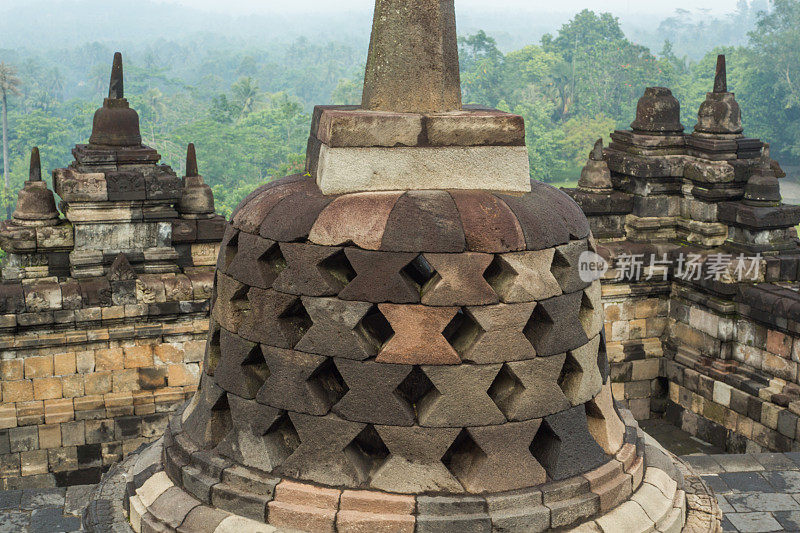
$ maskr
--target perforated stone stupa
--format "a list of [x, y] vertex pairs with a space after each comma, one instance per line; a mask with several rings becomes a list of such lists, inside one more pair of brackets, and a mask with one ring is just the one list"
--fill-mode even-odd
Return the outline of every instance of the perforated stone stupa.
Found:
[[525, 152], [523, 118], [487, 109], [461, 109], [453, 0], [377, 0], [362, 108], [320, 107], [314, 112], [306, 173], [277, 180], [254, 191], [238, 206], [226, 228], [217, 265], [208, 345], [199, 390], [183, 412], [173, 417], [163, 438], [112, 470], [96, 493], [85, 522], [97, 532], [129, 523], [134, 531], [220, 532], [225, 531], [535, 531], [579, 527], [587, 531], [679, 531], [688, 522], [713, 532], [719, 524], [701, 482], [684, 484], [680, 466], [642, 434], [629, 414], [618, 412], [611, 395], [599, 282], [582, 281], [577, 266], [581, 253], [595, 249], [586, 217], [565, 192], [529, 179], [529, 168], [513, 158]]

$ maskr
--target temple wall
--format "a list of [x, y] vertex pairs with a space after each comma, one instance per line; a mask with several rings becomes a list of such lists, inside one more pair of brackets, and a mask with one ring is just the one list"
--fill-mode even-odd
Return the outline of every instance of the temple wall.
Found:
[[[141, 445], [161, 436], [169, 415], [196, 391], [205, 349], [208, 326], [208, 304], [214, 276], [210, 270], [189, 272], [189, 274], [141, 274], [134, 280], [108, 282], [107, 278], [59, 281], [47, 279], [2, 284], [3, 295], [0, 319], [0, 377], [2, 381], [2, 401], [0, 405], [0, 489], [96, 482], [104, 469]], [[19, 289], [16, 298], [9, 294]]]

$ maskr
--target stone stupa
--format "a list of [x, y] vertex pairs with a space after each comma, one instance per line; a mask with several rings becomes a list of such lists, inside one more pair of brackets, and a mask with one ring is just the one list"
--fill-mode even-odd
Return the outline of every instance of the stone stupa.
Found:
[[[306, 173], [274, 181], [253, 191], [233, 213], [219, 255], [204, 371], [197, 395], [170, 423], [163, 438], [113, 469], [97, 490], [84, 520], [90, 530], [195, 532], [328, 531], [334, 532], [538, 531], [578, 527], [585, 531], [680, 531], [687, 521], [687, 499], [679, 467], [614, 406], [605, 351], [600, 283], [579, 276], [579, 257], [594, 248], [588, 223], [579, 206], [560, 190], [530, 179], [522, 117], [483, 108], [461, 107], [453, 0], [377, 0], [362, 107], [326, 106], [314, 110]], [[713, 512], [698, 519], [698, 531], [718, 528]]]

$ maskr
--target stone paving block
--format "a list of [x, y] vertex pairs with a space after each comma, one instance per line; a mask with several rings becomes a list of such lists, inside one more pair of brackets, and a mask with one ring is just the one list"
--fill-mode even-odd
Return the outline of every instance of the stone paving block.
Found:
[[428, 253], [423, 256], [436, 272], [435, 276], [422, 287], [421, 302], [426, 305], [437, 306], [470, 305], [490, 305], [498, 302], [499, 298], [483, 276], [485, 272], [494, 259], [493, 255], [470, 252], [465, 252], [460, 254], [438, 254]]
[[258, 521], [265, 521], [267, 504], [270, 500], [269, 496], [261, 495], [243, 491], [223, 483], [220, 483], [213, 486], [211, 494], [211, 503], [215, 508]]
[[251, 288], [247, 294], [247, 305], [249, 309], [237, 333], [248, 340], [282, 348], [292, 348], [302, 337], [311, 325], [311, 320], [298, 297], [269, 290]]
[[[190, 511], [183, 523], [177, 530], [178, 533], [202, 533], [213, 532], [223, 520], [230, 516], [226, 513], [203, 505], [196, 507]], [[240, 533], [245, 530], [240, 529], [235, 532]]]
[[264, 289], [272, 287], [273, 283], [285, 266], [285, 261], [276, 242], [249, 233], [241, 232], [238, 236], [236, 252], [230, 260], [230, 264], [221, 271], [245, 285], [258, 287]]
[[488, 532], [492, 530], [491, 520], [487, 512], [486, 500], [477, 496], [417, 496], [417, 532], [442, 533], [455, 530], [469, 532]]
[[543, 467], [531, 454], [529, 447], [540, 425], [539, 419], [525, 422], [513, 423], [496, 426], [473, 427], [463, 431], [449, 449], [443, 460], [448, 468], [469, 492], [499, 492], [524, 488], [543, 483], [547, 479]]
[[[794, 471], [767, 471], [760, 474], [776, 489], [777, 492], [783, 492], [800, 493], [800, 472]], [[762, 462], [760, 458], [761, 453], [755, 457], [759, 458], [759, 462]]]
[[755, 458], [752, 454], [730, 454], [726, 455], [717, 455], [713, 458], [724, 468], [726, 472], [752, 472], [764, 470], [764, 468]]
[[528, 324], [525, 329], [525, 333], [539, 356], [548, 356], [561, 353], [581, 347], [589, 341], [580, 322], [580, 314], [582, 298], [582, 293], [573, 293], [552, 298], [539, 302], [535, 308]]
[[502, 200], [491, 194], [484, 191], [450, 191], [451, 196], [455, 202], [461, 219], [466, 239], [467, 249], [478, 252], [499, 253], [524, 250], [526, 246], [524, 235], [515, 215]]
[[542, 497], [541, 492], [532, 490], [523, 490], [503, 494], [486, 496], [487, 508], [492, 522], [493, 530], [506, 531], [523, 531], [535, 533], [547, 530], [550, 525], [550, 509], [542, 504]]
[[[536, 355], [532, 345], [523, 332], [536, 304], [532, 303], [504, 304], [471, 307], [466, 310], [466, 315], [474, 321], [469, 331], [455, 346], [463, 361], [480, 364], [531, 359]], [[498, 353], [497, 346], [503, 346], [502, 354]]]
[[602, 464], [606, 459], [604, 452], [590, 434], [587, 426], [585, 410], [583, 406], [577, 406], [565, 411], [550, 415], [545, 418], [531, 446], [532, 453], [545, 468], [549, 477], [555, 480], [559, 480], [588, 471]]
[[491, 386], [501, 368], [501, 364], [487, 365], [462, 365], [452, 366], [423, 366], [422, 370], [435, 388], [435, 393], [420, 400], [417, 417], [420, 425], [435, 427], [463, 427], [477, 425], [492, 425], [505, 423], [505, 417], [488, 393]]
[[798, 509], [798, 503], [790, 494], [770, 492], [753, 492], [751, 493], [733, 493], [726, 495], [727, 502], [734, 508], [736, 512], [746, 512], [765, 511], [769, 512], [778, 511], [790, 511]]
[[179, 487], [173, 486], [158, 497], [154, 503], [148, 507], [149, 511], [162, 522], [173, 528], [180, 526], [191, 510], [200, 505], [199, 501], [193, 498], [185, 492]]
[[248, 533], [277, 533], [278, 530], [274, 527], [266, 524], [238, 516], [229, 516], [222, 520], [218, 526], [214, 529], [214, 533], [241, 533], [246, 531]]
[[347, 420], [377, 424], [401, 426], [412, 426], [415, 421], [415, 411], [411, 403], [395, 392], [412, 371], [412, 367], [408, 365], [386, 364], [369, 361], [363, 362], [343, 360], [337, 360], [336, 366], [348, 387], [347, 393], [332, 408], [335, 413]]
[[723, 472], [719, 474], [719, 478], [728, 485], [732, 492], [751, 492], [753, 491], [768, 492], [772, 491], [771, 486], [763, 476], [758, 472]]
[[609, 383], [602, 387], [598, 395], [586, 404], [587, 422], [590, 433], [607, 454], [612, 455], [622, 448], [625, 425], [620, 419], [614, 406], [614, 400]]
[[[383, 463], [375, 471], [371, 478], [370, 487], [389, 492], [410, 493], [427, 492], [463, 492], [461, 485], [440, 460], [444, 456], [460, 432], [459, 428], [437, 428], [376, 426], [375, 429], [389, 452]], [[419, 442], [429, 443], [424, 449], [419, 446]]]
[[761, 453], [755, 455], [755, 459], [768, 471], [775, 470], [781, 471], [792, 470], [798, 470], [800, 467], [784, 454], [780, 453]]
[[357, 360], [363, 360], [376, 355], [381, 343], [381, 337], [369, 329], [370, 321], [366, 321], [367, 325], [362, 321], [372, 308], [372, 304], [365, 302], [350, 302], [332, 298], [321, 298], [303, 297], [302, 302], [313, 324], [295, 347], [298, 351]]
[[30, 533], [51, 533], [57, 531], [62, 531], [69, 532], [81, 530], [81, 519], [77, 516], [65, 516], [62, 508], [54, 507], [52, 508], [42, 508], [34, 510], [31, 514], [29, 530]]
[[725, 471], [723, 467], [716, 461], [715, 457], [703, 455], [696, 455], [694, 456], [688, 456], [684, 459], [692, 468], [697, 474], [718, 474]]
[[21, 490], [6, 490], [4, 491], [0, 491], [0, 510], [12, 509], [18, 509], [21, 507], [21, 503], [23, 491]]
[[381, 244], [381, 250], [397, 252], [410, 252], [459, 253], [465, 251], [466, 245], [464, 232], [455, 202], [446, 191], [424, 190], [420, 191], [409, 191], [399, 198], [389, 216]]
[[511, 362], [504, 364], [488, 391], [489, 395], [508, 420], [515, 421], [541, 417], [570, 408], [570, 404], [557, 382], [565, 360], [565, 354], [548, 357], [538, 357], [532, 360]]
[[420, 301], [420, 287], [403, 270], [419, 256], [414, 253], [397, 253], [362, 250], [348, 247], [344, 249], [347, 258], [356, 275], [339, 293], [339, 298], [345, 300], [366, 301], [376, 303], [386, 302], [399, 303], [416, 303]]
[[418, 305], [379, 304], [379, 308], [390, 324], [394, 334], [384, 345], [377, 355], [376, 361], [388, 363], [443, 365], [460, 363], [460, 357], [442, 333], [456, 315], [459, 309], [451, 307], [429, 307]]
[[727, 520], [739, 531], [743, 533], [763, 532], [780, 531], [782, 528], [780, 523], [776, 521], [772, 514], [767, 512], [750, 512], [748, 513], [734, 513], [726, 515]]
[[784, 529], [788, 531], [800, 531], [800, 510], [793, 510], [791, 511], [777, 511], [772, 513], [773, 517], [777, 520]]
[[46, 489], [35, 489], [23, 490], [19, 508], [25, 510], [31, 510], [48, 507], [63, 507], [65, 503], [65, 495], [66, 489], [62, 488], [50, 488]]
[[582, 346], [569, 351], [566, 357], [565, 365], [562, 371], [559, 385], [573, 406], [588, 402], [600, 393], [603, 383], [598, 364], [598, 356], [600, 349], [601, 337], [598, 335]]
[[543, 250], [532, 252], [519, 252], [497, 255], [485, 274], [486, 279], [504, 303], [512, 303], [538, 301], [554, 297], [562, 293], [559, 284], [550, 271], [554, 255], [554, 250]]
[[346, 393], [346, 386], [332, 361], [321, 356], [263, 346], [261, 350], [270, 372], [256, 396], [256, 401], [276, 408], [311, 414], [324, 415]]
[[365, 428], [364, 424], [346, 421], [333, 416], [312, 416], [295, 413], [289, 413], [291, 421], [299, 437], [300, 445], [283, 462], [277, 470], [279, 474], [293, 478], [306, 480], [333, 486], [353, 486], [364, 482], [375, 468], [385, 457], [375, 456], [372, 448], [364, 449], [356, 444], [351, 445]]
[[285, 259], [286, 268], [282, 270], [272, 285], [277, 291], [293, 294], [312, 296], [334, 296], [355, 276], [355, 272], [350, 265], [341, 248], [298, 243], [280, 243], [280, 252]]

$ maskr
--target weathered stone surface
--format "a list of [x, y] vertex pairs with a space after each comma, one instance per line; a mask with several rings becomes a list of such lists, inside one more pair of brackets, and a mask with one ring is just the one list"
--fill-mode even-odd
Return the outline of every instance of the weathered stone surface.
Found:
[[422, 496], [418, 497], [417, 531], [427, 533], [444, 533], [455, 528], [460, 531], [480, 533], [487, 533], [492, 531], [492, 523], [487, 513], [485, 500], [481, 497], [469, 495], [470, 496]]
[[540, 425], [541, 420], [530, 421], [493, 426], [471, 427], [464, 431], [445, 457], [445, 463], [469, 492], [500, 492], [524, 488], [544, 483], [546, 479], [545, 470], [532, 455], [529, 447]]
[[[469, 307], [465, 314], [475, 322], [453, 343], [463, 362], [482, 364], [531, 359], [536, 355], [532, 345], [523, 332], [536, 304], [532, 302], [526, 303]], [[503, 347], [502, 352], [498, 351], [497, 347]]]
[[246, 198], [232, 217], [232, 223], [234, 227], [248, 233], [257, 233], [265, 218], [280, 201], [307, 188], [307, 178], [297, 177], [297, 179], [285, 178], [276, 182], [270, 187], [266, 187], [251, 198]]
[[[222, 263], [227, 265], [223, 272], [245, 285], [266, 289], [271, 287], [273, 283], [285, 266], [285, 261], [282, 257], [277, 243], [246, 232], [242, 232], [237, 235], [235, 252], [226, 250], [226, 257]], [[222, 250], [228, 249], [228, 245], [223, 245]]]
[[561, 288], [564, 293], [572, 293], [587, 287], [591, 284], [581, 280], [579, 269], [579, 259], [582, 253], [588, 251], [588, 243], [584, 240], [572, 241], [568, 244], [557, 247], [554, 256], [551, 271], [558, 282]]
[[380, 250], [399, 252], [429, 252], [452, 253], [463, 252], [466, 246], [464, 233], [455, 203], [452, 198], [446, 191], [436, 190], [408, 191], [396, 202], [389, 217]]
[[[279, 466], [299, 445], [299, 437], [285, 414], [278, 409], [230, 395], [229, 402], [233, 428], [220, 443], [217, 449], [236, 462], [265, 471], [271, 471]], [[230, 473], [223, 478], [228, 485], [250, 492], [262, 494], [274, 487], [278, 479], [271, 478], [254, 480], [252, 476], [244, 477], [243, 472], [238, 475]]]
[[259, 345], [245, 340], [223, 329], [220, 336], [221, 357], [214, 373], [216, 383], [229, 392], [245, 398], [254, 398], [270, 371], [265, 361]]
[[286, 268], [282, 270], [273, 284], [273, 288], [281, 292], [311, 296], [329, 296], [336, 295], [355, 275], [341, 248], [297, 243], [280, 243], [280, 252], [285, 259]]
[[373, 148], [332, 148], [322, 143], [316, 170], [317, 183], [324, 194], [328, 195], [367, 191], [456, 189], [461, 190], [472, 190], [477, 189], [506, 192], [530, 192], [530, 170], [527, 149], [523, 146], [457, 146]]
[[581, 405], [545, 417], [531, 446], [531, 450], [534, 456], [544, 467], [549, 477], [555, 480], [561, 480], [590, 470], [598, 466], [607, 460], [603, 450], [592, 437], [588, 430], [585, 408]]
[[420, 301], [420, 287], [403, 271], [417, 256], [416, 254], [367, 251], [354, 248], [345, 248], [345, 254], [357, 276], [339, 292], [339, 298], [346, 300], [354, 300], [371, 302], [416, 303]]
[[[249, 340], [283, 348], [292, 348], [303, 336], [311, 325], [311, 321], [302, 305], [299, 297], [270, 290], [265, 290], [253, 287], [247, 292], [246, 303], [242, 303], [248, 310], [237, 333]], [[220, 319], [220, 324], [227, 328]]]
[[374, 362], [364, 362], [337, 360], [336, 366], [348, 388], [342, 399], [334, 405], [332, 410], [344, 419], [352, 421], [399, 426], [412, 426], [415, 420], [415, 411], [409, 401], [396, 392], [398, 388], [411, 372], [411, 367], [407, 365], [385, 364]]
[[439, 306], [466, 305], [488, 305], [498, 302], [498, 296], [487, 282], [483, 276], [493, 259], [493, 255], [468, 252], [460, 254], [425, 254], [424, 257], [437, 273], [432, 279], [422, 287], [421, 301], [424, 305]]
[[555, 252], [551, 249], [538, 251], [509, 253], [496, 256], [494, 261], [485, 274], [487, 280], [504, 303], [526, 302], [543, 300], [561, 294], [561, 288], [550, 270], [552, 265]]
[[573, 406], [586, 403], [597, 395], [602, 387], [603, 382], [598, 363], [598, 356], [600, 348], [601, 337], [598, 335], [581, 347], [570, 350], [567, 354], [564, 368], [562, 370], [559, 385]]
[[290, 242], [307, 238], [309, 233], [319, 214], [333, 199], [333, 197], [324, 195], [310, 177], [303, 181], [298, 181], [298, 189], [276, 203], [274, 207], [266, 214], [259, 228], [259, 234], [263, 237], [282, 242]]
[[587, 337], [590, 338], [600, 333], [603, 329], [604, 319], [601, 286], [600, 281], [597, 280], [584, 290], [581, 304], [580, 319]]
[[524, 250], [526, 246], [524, 235], [515, 215], [502, 200], [491, 194], [484, 191], [450, 191], [451, 196], [455, 202], [462, 222], [468, 250], [479, 252], [494, 253], [500, 253]]
[[366, 110], [351, 106], [316, 106], [312, 123], [312, 134], [322, 143], [330, 147], [374, 147], [417, 146], [423, 131], [423, 115], [415, 113], [402, 113]]
[[525, 131], [524, 120], [521, 116], [486, 108], [477, 108], [473, 106], [459, 111], [432, 114], [425, 117], [425, 126], [428, 144], [435, 146], [524, 146], [525, 140]]
[[488, 365], [424, 366], [421, 368], [435, 388], [435, 393], [421, 400], [418, 409], [419, 425], [438, 427], [461, 427], [477, 425], [501, 424], [506, 421], [504, 416], [487, 392], [500, 369], [500, 364]]
[[585, 333], [580, 320], [580, 312], [583, 293], [573, 293], [545, 300], [538, 303], [526, 328], [525, 333], [539, 356], [547, 356], [565, 352], [582, 346], [588, 342], [588, 338]]
[[408, 4], [394, 0], [383, 0], [376, 2], [372, 33], [368, 55], [362, 104], [363, 109], [403, 112], [435, 112], [461, 110], [461, 96], [454, 3], [450, 2], [437, 3], [419, 2]]
[[266, 364], [270, 371], [256, 397], [258, 402], [274, 407], [291, 411], [319, 415], [324, 415], [346, 393], [346, 387], [332, 362], [328, 359], [320, 356], [276, 348], [263, 346], [262, 351]]
[[498, 530], [521, 531], [536, 533], [547, 530], [550, 525], [550, 509], [542, 505], [542, 492], [531, 490], [523, 490], [497, 495], [487, 495], [486, 499], [488, 511], [491, 517], [493, 528]]
[[314, 243], [329, 246], [345, 245], [350, 242], [363, 249], [374, 250], [380, 249], [384, 231], [391, 211], [403, 192], [390, 191], [388, 192], [371, 192], [347, 194], [337, 198], [326, 207], [319, 215], [309, 234], [309, 240]]
[[357, 360], [363, 360], [375, 355], [380, 347], [382, 339], [371, 329], [370, 318], [365, 318], [374, 306], [367, 302], [350, 302], [332, 298], [321, 298], [303, 297], [302, 302], [313, 323], [295, 348], [300, 351]]
[[[443, 457], [460, 432], [459, 428], [424, 428], [416, 426], [409, 428], [386, 426], [375, 426], [376, 431], [390, 453], [385, 461], [375, 472], [371, 479], [370, 486], [380, 490], [403, 493], [438, 492], [462, 492], [463, 488], [441, 461]], [[425, 442], [426, 446], [420, 446], [420, 442]]]
[[538, 418], [569, 408], [570, 404], [557, 382], [565, 360], [565, 354], [548, 357], [539, 357], [525, 361], [510, 362], [503, 365], [488, 391], [489, 395], [508, 420], [517, 421]]
[[624, 426], [615, 409], [610, 384], [606, 384], [595, 398], [586, 405], [588, 429], [594, 439], [603, 449], [609, 455], [616, 453], [623, 444]]
[[460, 360], [458, 354], [443, 335], [446, 327], [456, 315], [458, 309], [451, 307], [430, 307], [413, 305], [379, 304], [379, 309], [389, 322], [395, 334], [383, 345], [376, 358], [379, 362], [407, 364], [458, 364]]

